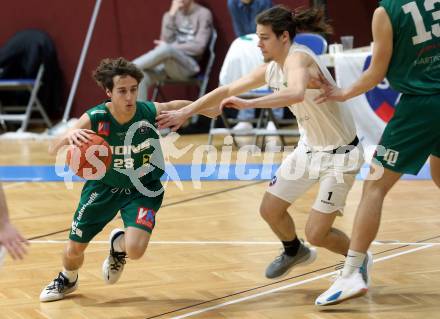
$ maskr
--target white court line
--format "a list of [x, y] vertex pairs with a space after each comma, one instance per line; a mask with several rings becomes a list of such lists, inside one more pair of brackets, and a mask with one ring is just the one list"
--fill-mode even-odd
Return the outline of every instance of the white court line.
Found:
[[25, 181], [21, 182], [17, 182], [9, 183], [5, 185], [4, 183], [8, 183], [4, 181], [1, 183], [3, 184], [3, 188], [6, 189], [17, 187], [26, 183], [28, 182]]
[[[253, 299], [270, 294], [293, 287], [298, 286], [327, 277], [331, 276], [337, 273], [339, 271], [332, 271], [334, 272], [327, 273], [304, 280], [269, 290], [263, 292], [240, 298], [202, 309], [188, 313], [178, 316], [173, 317], [170, 319], [178, 319], [185, 318], [203, 313], [230, 305]], [[374, 263], [380, 262], [386, 260], [421, 250], [434, 246], [430, 244], [424, 246], [418, 247], [402, 252], [379, 258], [374, 260]]]
[[[258, 241], [151, 241], [150, 244], [167, 245], [237, 245], [241, 246], [246, 245], [280, 245], [279, 241], [273, 241], [268, 242]], [[391, 241], [374, 241], [371, 245], [396, 245], [419, 246], [430, 245], [435, 246], [440, 245], [440, 243], [422, 242], [401, 242], [397, 240]], [[43, 244], [60, 244], [67, 243], [67, 240], [31, 240], [30, 243]], [[90, 244], [108, 244], [108, 241], [91, 241]]]

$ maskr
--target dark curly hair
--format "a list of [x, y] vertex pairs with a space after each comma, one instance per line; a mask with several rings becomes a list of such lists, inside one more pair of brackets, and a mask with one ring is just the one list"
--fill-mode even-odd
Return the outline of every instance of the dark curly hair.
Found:
[[99, 65], [93, 72], [93, 77], [99, 86], [104, 89], [108, 89], [112, 91], [114, 85], [113, 78], [116, 76], [130, 76], [137, 80], [138, 84], [144, 76], [142, 72], [136, 65], [122, 57], [113, 59], [107, 58], [100, 61]]
[[313, 7], [308, 9], [300, 8], [294, 11], [283, 5], [277, 5], [260, 13], [256, 18], [256, 23], [265, 26], [270, 25], [277, 37], [281, 36], [284, 31], [288, 31], [291, 39], [293, 40], [297, 32], [308, 32], [324, 34], [324, 35], [331, 34], [333, 31], [332, 27], [326, 22], [324, 7], [321, 6], [317, 7]]

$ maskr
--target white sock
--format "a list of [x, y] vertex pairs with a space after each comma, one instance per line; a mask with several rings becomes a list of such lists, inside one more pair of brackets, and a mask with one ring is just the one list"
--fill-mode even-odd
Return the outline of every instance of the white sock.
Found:
[[121, 248], [121, 243], [124, 239], [125, 241], [125, 234], [121, 234], [123, 235], [119, 235], [113, 242], [113, 247], [114, 251], [119, 252], [125, 252], [125, 250]]
[[66, 270], [64, 267], [62, 272], [65, 277], [69, 280], [70, 283], [75, 282], [78, 276], [78, 270]]
[[364, 253], [358, 252], [351, 250], [349, 250], [346, 257], [344, 266], [343, 271], [343, 275], [344, 277], [350, 275], [359, 269], [362, 265], [366, 256], [366, 254]]

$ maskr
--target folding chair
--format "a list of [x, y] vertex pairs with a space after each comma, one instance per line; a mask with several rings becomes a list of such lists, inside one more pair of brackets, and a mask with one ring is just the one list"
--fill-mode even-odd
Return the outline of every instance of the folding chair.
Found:
[[[0, 90], [5, 91], [28, 91], [30, 95], [28, 102], [26, 106], [2, 106], [0, 102], [0, 122], [4, 129], [6, 127], [4, 122], [21, 122], [21, 127], [17, 130], [21, 132], [26, 131], [26, 130], [30, 121], [30, 118], [33, 111], [38, 111], [42, 117], [43, 122], [50, 128], [52, 124], [38, 98], [38, 92], [41, 85], [44, 71], [44, 66], [42, 63], [39, 68], [35, 79], [0, 79]], [[24, 113], [6, 114], [6, 112], [19, 112], [24, 110]]]
[[294, 42], [300, 44], [304, 45], [311, 49], [316, 55], [320, 55], [326, 53], [327, 51], [327, 43], [326, 39], [322, 36], [318, 34], [312, 33], [299, 33], [294, 37]]
[[[270, 136], [277, 136], [280, 138], [283, 148], [287, 145], [284, 138], [286, 136], [291, 136], [295, 137], [299, 136], [299, 130], [295, 129], [280, 129], [279, 120], [276, 119], [271, 108], [261, 108], [259, 116], [256, 121], [256, 127], [248, 131], [235, 131], [231, 127], [229, 121], [223, 111], [220, 116], [225, 128], [215, 128], [216, 117], [212, 119], [208, 136], [208, 145], [211, 145], [214, 135], [231, 135], [234, 145], [238, 146], [235, 137], [240, 136], [253, 136], [254, 140], [253, 144], [257, 145], [259, 136], [263, 138], [262, 145], [264, 144], [265, 137]], [[255, 89], [239, 96], [240, 98], [251, 99], [261, 97], [272, 93], [272, 91], [267, 89]], [[275, 130], [269, 130], [264, 127], [268, 121], [272, 121], [277, 129]]]
[[162, 86], [167, 85], [177, 85], [198, 86], [199, 88], [198, 99], [204, 95], [205, 95], [209, 80], [210, 75], [215, 58], [215, 53], [214, 48], [216, 43], [217, 37], [217, 30], [213, 29], [208, 48], [207, 60], [206, 65], [203, 71], [199, 72], [196, 76], [189, 79], [183, 80], [167, 79], [160, 81], [154, 85], [153, 93], [152, 97], [152, 101], [156, 101], [159, 93], [163, 99], [164, 95], [161, 89]]

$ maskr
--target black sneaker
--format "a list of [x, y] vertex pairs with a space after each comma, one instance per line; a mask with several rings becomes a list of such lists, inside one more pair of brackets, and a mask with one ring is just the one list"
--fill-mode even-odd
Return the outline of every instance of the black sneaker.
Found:
[[106, 284], [112, 284], [116, 283], [119, 279], [126, 263], [126, 252], [118, 252], [114, 251], [113, 247], [113, 243], [115, 239], [125, 233], [122, 229], [114, 229], [111, 233], [109, 238], [110, 246], [110, 253], [103, 263], [102, 270], [103, 278]]
[[47, 286], [43, 290], [40, 295], [40, 301], [43, 302], [54, 301], [63, 299], [65, 295], [70, 293], [76, 290], [78, 286], [78, 276], [75, 282], [70, 282], [61, 271], [57, 277]]

